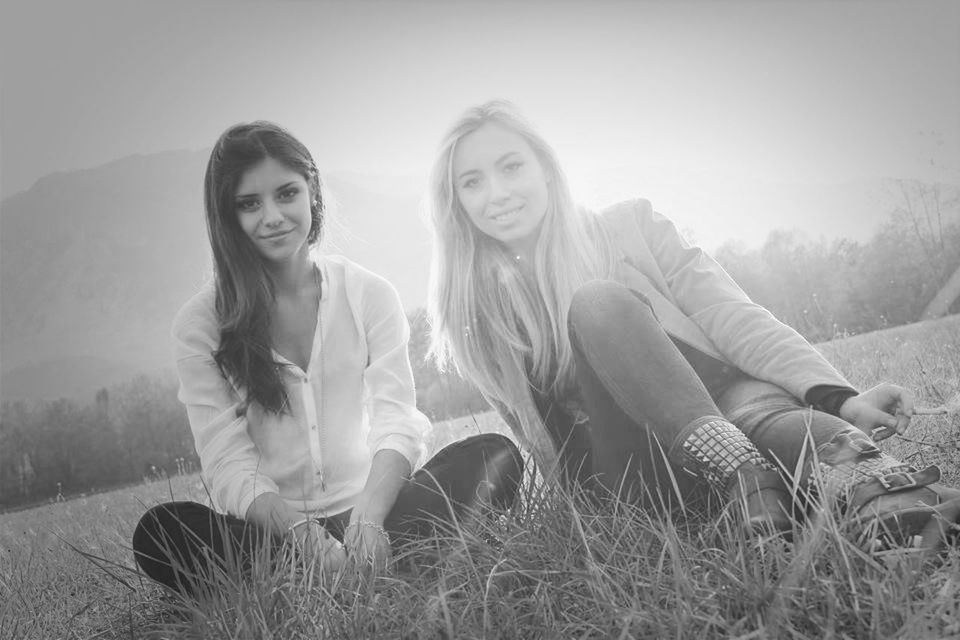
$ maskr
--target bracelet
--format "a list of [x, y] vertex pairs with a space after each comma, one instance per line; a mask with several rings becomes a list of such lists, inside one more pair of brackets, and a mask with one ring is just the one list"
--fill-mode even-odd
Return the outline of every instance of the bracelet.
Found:
[[311, 517], [307, 517], [299, 520], [288, 526], [287, 531], [289, 533], [293, 532], [297, 528], [305, 524], [309, 523], [313, 523], [320, 524], [315, 518]]
[[353, 527], [362, 526], [373, 528], [379, 535], [387, 540], [388, 544], [390, 543], [390, 536], [386, 529], [382, 526], [372, 522], [363, 520], [357, 520], [359, 521], [352, 522], [348, 524], [344, 531], [345, 532]]
[[297, 521], [290, 525], [287, 530], [288, 533], [292, 533], [296, 528], [308, 523], [313, 523], [318, 525], [325, 532], [326, 536], [335, 543], [336, 547], [342, 549], [343, 547], [343, 543], [336, 539], [321, 523], [317, 518], [308, 517]]

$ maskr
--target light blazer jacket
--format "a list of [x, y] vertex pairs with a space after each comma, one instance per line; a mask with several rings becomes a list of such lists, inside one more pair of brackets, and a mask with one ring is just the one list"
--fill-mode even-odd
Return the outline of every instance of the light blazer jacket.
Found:
[[[600, 213], [598, 222], [606, 231], [615, 251], [621, 252], [613, 279], [647, 297], [665, 332], [705, 353], [735, 366], [748, 375], [778, 385], [801, 400], [812, 387], [819, 385], [852, 386], [819, 352], [794, 330], [776, 319], [769, 311], [753, 302], [713, 258], [685, 241], [670, 220], [654, 211], [648, 201], [639, 199], [616, 204]], [[508, 408], [499, 403], [492, 403], [524, 446], [532, 451], [543, 473], [550, 476], [555, 472], [558, 460], [557, 452], [528, 392], [520, 406]]]

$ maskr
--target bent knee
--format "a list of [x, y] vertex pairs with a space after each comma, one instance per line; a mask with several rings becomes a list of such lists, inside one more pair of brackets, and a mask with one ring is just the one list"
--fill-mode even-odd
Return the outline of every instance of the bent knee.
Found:
[[208, 507], [192, 502], [168, 502], [151, 507], [140, 519], [133, 534], [133, 549], [142, 549], [155, 546], [176, 528], [182, 528], [184, 519], [197, 512], [209, 512]]
[[568, 329], [579, 333], [607, 329], [610, 321], [614, 320], [619, 323], [631, 313], [648, 312], [652, 318], [652, 310], [646, 297], [620, 283], [611, 280], [597, 279], [589, 281], [578, 288], [573, 294], [568, 314]]
[[515, 475], [519, 476], [522, 472], [524, 464], [522, 456], [518, 448], [511, 439], [501, 434], [490, 433], [479, 436], [485, 440], [482, 445], [483, 457], [487, 466], [496, 469], [499, 474]]

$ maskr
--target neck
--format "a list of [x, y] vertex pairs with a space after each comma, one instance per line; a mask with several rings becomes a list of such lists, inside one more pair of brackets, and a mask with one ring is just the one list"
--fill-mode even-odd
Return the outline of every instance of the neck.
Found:
[[268, 265], [268, 269], [273, 279], [277, 295], [292, 294], [297, 295], [306, 288], [311, 288], [315, 285], [314, 264], [307, 252], [303, 252], [293, 259], [284, 263]]
[[510, 253], [513, 257], [513, 261], [522, 276], [531, 281], [533, 280], [535, 271], [533, 258], [533, 254], [515, 253]]

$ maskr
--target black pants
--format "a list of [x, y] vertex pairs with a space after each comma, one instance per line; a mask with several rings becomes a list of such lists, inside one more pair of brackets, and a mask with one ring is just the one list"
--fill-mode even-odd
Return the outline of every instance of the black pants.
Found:
[[[258, 555], [277, 556], [281, 551], [284, 540], [260, 526], [236, 517], [217, 513], [205, 506], [192, 502], [170, 502], [151, 508], [140, 520], [133, 536], [133, 550], [137, 564], [149, 577], [177, 591], [192, 593], [198, 583], [208, 579], [212, 571], [239, 571], [241, 575], [248, 576]], [[460, 517], [481, 498], [496, 508], [509, 508], [516, 498], [523, 473], [523, 461], [515, 445], [508, 439], [498, 434], [482, 434], [451, 444], [436, 454], [404, 484], [384, 524], [389, 534], [395, 552], [404, 545], [433, 533], [436, 526]], [[350, 510], [324, 519], [323, 524], [333, 536], [342, 541]]]

